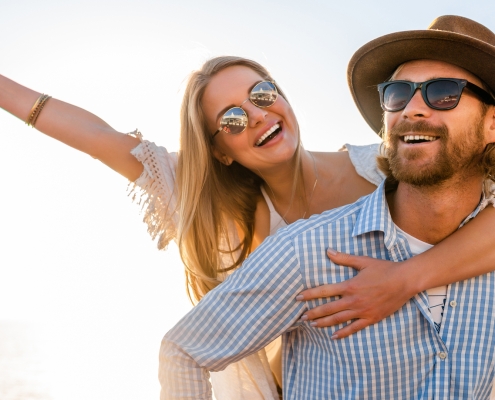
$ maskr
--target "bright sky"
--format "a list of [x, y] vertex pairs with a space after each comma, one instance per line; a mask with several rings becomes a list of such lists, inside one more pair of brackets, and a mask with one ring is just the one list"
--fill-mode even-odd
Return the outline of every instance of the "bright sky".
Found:
[[[179, 111], [182, 87], [189, 72], [211, 56], [233, 54], [255, 59], [268, 67], [293, 104], [300, 123], [304, 147], [315, 151], [336, 150], [344, 143], [363, 144], [379, 141], [356, 110], [346, 85], [346, 64], [356, 49], [375, 37], [400, 30], [425, 29], [436, 16], [450, 14], [468, 16], [495, 30], [493, 0], [452, 1], [419, 0], [401, 4], [388, 1], [254, 0], [243, 2], [212, 0], [207, 1], [107, 0], [68, 1], [0, 0], [0, 73], [27, 86], [92, 111], [120, 131], [131, 131], [138, 127], [146, 138], [173, 150], [178, 149]], [[4, 181], [0, 204], [1, 247], [0, 258], [0, 320], [13, 319], [38, 322], [40, 339], [49, 353], [53, 399], [158, 399], [157, 356], [161, 336], [188, 310], [182, 268], [174, 245], [166, 252], [158, 252], [148, 236], [137, 207], [126, 195], [127, 182], [93, 159], [42, 135], [0, 110], [0, 130], [3, 142], [0, 164]]]

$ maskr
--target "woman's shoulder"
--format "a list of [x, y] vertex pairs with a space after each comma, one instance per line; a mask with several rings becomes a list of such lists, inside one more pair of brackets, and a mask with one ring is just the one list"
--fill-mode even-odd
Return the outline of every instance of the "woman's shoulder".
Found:
[[378, 155], [380, 155], [381, 147], [381, 143], [376, 143], [364, 145], [354, 145], [346, 143], [342, 148], [341, 151], [345, 151], [348, 153], [351, 160], [355, 165], [361, 163], [371, 160], [375, 160]]
[[350, 160], [358, 174], [359, 175], [375, 185], [378, 186], [385, 178], [384, 174], [379, 169], [377, 165], [377, 158], [381, 153], [381, 144], [375, 143], [376, 144], [358, 145], [344, 144], [344, 151], [347, 151]]
[[[314, 153], [319, 159], [327, 165], [331, 165], [333, 171], [340, 171], [339, 176], [349, 177], [356, 174], [367, 181], [377, 186], [385, 179], [385, 175], [380, 171], [377, 165], [377, 158], [381, 153], [381, 145], [377, 143], [365, 145], [356, 145], [346, 144], [337, 152], [326, 152]], [[340, 183], [345, 183], [348, 179], [344, 178], [344, 181]]]

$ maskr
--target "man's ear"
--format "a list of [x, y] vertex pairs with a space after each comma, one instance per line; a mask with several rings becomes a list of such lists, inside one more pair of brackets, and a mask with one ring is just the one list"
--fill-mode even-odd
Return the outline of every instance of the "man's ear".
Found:
[[213, 155], [218, 161], [227, 166], [231, 165], [234, 160], [229, 156], [228, 156], [222, 152], [214, 145], [212, 145], [212, 149]]

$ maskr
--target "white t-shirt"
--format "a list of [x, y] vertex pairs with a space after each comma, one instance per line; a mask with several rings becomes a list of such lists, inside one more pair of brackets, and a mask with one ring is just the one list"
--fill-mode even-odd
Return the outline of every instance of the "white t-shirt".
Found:
[[[426, 291], [428, 296], [429, 304], [429, 309], [437, 331], [439, 333], [441, 325], [446, 300], [447, 290], [447, 286], [440, 286], [442, 287], [431, 288]], [[430, 249], [433, 245], [422, 241], [410, 235], [396, 226], [397, 231], [401, 232], [407, 240], [413, 256], [419, 254]]]

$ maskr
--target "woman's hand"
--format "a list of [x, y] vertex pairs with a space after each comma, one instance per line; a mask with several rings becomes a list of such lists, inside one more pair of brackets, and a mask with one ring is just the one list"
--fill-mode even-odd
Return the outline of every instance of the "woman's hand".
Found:
[[348, 280], [339, 283], [324, 285], [301, 292], [297, 299], [303, 301], [326, 297], [341, 296], [338, 300], [332, 301], [308, 311], [303, 315], [302, 319], [312, 321], [311, 326], [324, 327], [337, 325], [352, 320], [352, 322], [333, 334], [331, 339], [338, 339], [346, 337], [366, 327], [379, 321], [392, 314], [399, 309], [412, 297], [417, 293], [414, 288], [414, 281], [408, 281], [407, 268], [403, 267], [407, 261], [399, 263], [362, 256], [354, 256], [328, 249], [327, 256], [336, 264], [353, 268], [359, 271], [358, 275]]

